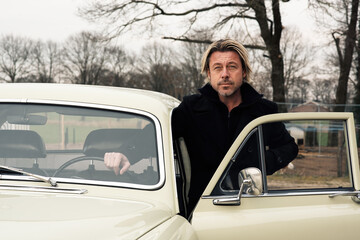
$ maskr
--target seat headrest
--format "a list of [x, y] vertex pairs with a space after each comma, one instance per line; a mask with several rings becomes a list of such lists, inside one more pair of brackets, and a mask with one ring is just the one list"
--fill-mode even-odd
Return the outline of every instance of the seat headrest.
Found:
[[105, 152], [115, 152], [119, 151], [120, 147], [133, 136], [140, 133], [141, 129], [99, 129], [93, 131], [89, 133], [85, 141], [83, 149], [83, 153], [87, 156], [100, 157], [104, 157]]
[[3, 158], [42, 158], [46, 157], [46, 152], [44, 143], [42, 139], [39, 134], [33, 131], [27, 130], [0, 130], [0, 157]]

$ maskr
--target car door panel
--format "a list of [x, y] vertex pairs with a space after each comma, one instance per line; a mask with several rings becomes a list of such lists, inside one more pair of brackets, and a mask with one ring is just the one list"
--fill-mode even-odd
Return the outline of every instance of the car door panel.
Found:
[[314, 195], [310, 196], [296, 196], [243, 198], [240, 206], [217, 206], [212, 203], [212, 199], [202, 199], [197, 207], [197, 211], [194, 214], [192, 223], [199, 239], [219, 239], [219, 236], [224, 239], [307, 239], [343, 239], [345, 231], [348, 233], [347, 237], [353, 237], [356, 239], [359, 235], [359, 230], [352, 229], [360, 220], [360, 207], [357, 203], [353, 202], [349, 196], [343, 196], [330, 199], [328, 195]]
[[[251, 123], [240, 134], [220, 165], [198, 203], [193, 214], [192, 223], [199, 239], [219, 239], [219, 235], [223, 239], [307, 239], [331, 239], [358, 238], [360, 231], [357, 226], [360, 220], [360, 204], [353, 200], [347, 193], [356, 194], [359, 187], [359, 165], [354, 125], [352, 114], [344, 113], [310, 114], [303, 113], [299, 114], [277, 114], [276, 120], [286, 120], [305, 119], [336, 120], [343, 121], [344, 138], [338, 145], [341, 146], [349, 162], [342, 178], [351, 183], [342, 188], [341, 184], [336, 188], [329, 189], [320, 187], [311, 187], [299, 189], [293, 188], [290, 182], [285, 182], [285, 189], [278, 191], [268, 190], [265, 185], [265, 193], [258, 196], [242, 195], [240, 205], [215, 205], [213, 201], [215, 199], [230, 197], [237, 193], [226, 193], [222, 195], [212, 189], [219, 188], [219, 181], [224, 178], [224, 172], [236, 153], [238, 148], [249, 132], [257, 126], [271, 120], [271, 116], [266, 116]], [[324, 152], [314, 152], [313, 156], [320, 156]], [[328, 178], [323, 177], [322, 180], [325, 184]], [[341, 194], [333, 198], [332, 194]], [[299, 158], [298, 162], [305, 161]], [[320, 143], [318, 148], [323, 147]]]

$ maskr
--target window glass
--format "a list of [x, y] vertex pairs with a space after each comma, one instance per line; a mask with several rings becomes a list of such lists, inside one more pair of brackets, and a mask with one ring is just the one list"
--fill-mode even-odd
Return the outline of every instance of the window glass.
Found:
[[[68, 106], [31, 104], [0, 104], [0, 164], [21, 169], [41, 175], [66, 179], [85, 181], [100, 181], [120, 183], [130, 183], [146, 185], [153, 185], [159, 182], [157, 141], [154, 121], [148, 116], [129, 112], [104, 110], [93, 108], [87, 108]], [[105, 167], [103, 157], [106, 152], [122, 152], [127, 155], [132, 165], [127, 173], [120, 176]]]
[[237, 155], [233, 157], [236, 159], [232, 164], [228, 172], [221, 185], [223, 190], [228, 190], [239, 189], [238, 176], [239, 172], [243, 169], [250, 167], [254, 167], [261, 168], [259, 141], [259, 136], [256, 130], [249, 135], [244, 143], [239, 150]]
[[[214, 190], [212, 195], [227, 195], [236, 193], [239, 189], [238, 176], [239, 171], [247, 167], [257, 167], [262, 171], [266, 180], [264, 191], [272, 192], [282, 190], [302, 190], [341, 189], [353, 187], [350, 172], [349, 159], [345, 128], [345, 122], [342, 120], [302, 120], [300, 121], [290, 121], [285, 123], [277, 122], [262, 125], [254, 129], [239, 147], [238, 151], [233, 158], [236, 161], [231, 161]], [[286, 155], [287, 148], [283, 148], [274, 134], [272, 130], [281, 126], [293, 138], [299, 149], [298, 154], [292, 157], [293, 160], [287, 165], [281, 166], [275, 171], [270, 171], [269, 162], [269, 158], [273, 154], [268, 152], [282, 152], [282, 156]], [[264, 174], [263, 165], [267, 167], [267, 174]]]
[[260, 152], [259, 135], [258, 128], [254, 128], [249, 134], [244, 141], [239, 147], [232, 160], [227, 167], [213, 191], [211, 195], [227, 195], [236, 193], [239, 189], [238, 175], [241, 170], [248, 167], [255, 167], [260, 168], [261, 164]]
[[349, 163], [345, 133], [345, 123], [342, 121], [311, 120], [313, 121], [296, 121], [285, 123], [287, 130], [295, 140], [299, 148], [298, 156], [286, 167], [267, 177], [267, 185], [269, 191], [275, 190], [294, 189], [320, 189], [324, 188], [329, 189], [347, 188], [352, 187], [352, 183], [349, 172]]

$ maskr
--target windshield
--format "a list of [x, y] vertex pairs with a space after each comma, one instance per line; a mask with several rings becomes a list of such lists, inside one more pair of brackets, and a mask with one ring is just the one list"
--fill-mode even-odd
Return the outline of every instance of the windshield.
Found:
[[[17, 168], [30, 173], [53, 178], [58, 182], [71, 182], [91, 184], [98, 184], [143, 187], [147, 188], [159, 184], [160, 179], [158, 157], [158, 149], [155, 121], [150, 115], [137, 112], [117, 111], [104, 109], [83, 107], [36, 104], [0, 104], [0, 165]], [[131, 163], [130, 169], [122, 175], [117, 175], [104, 165], [104, 154], [108, 152], [126, 152]], [[1, 179], [12, 178], [27, 178], [19, 173], [0, 169]]]

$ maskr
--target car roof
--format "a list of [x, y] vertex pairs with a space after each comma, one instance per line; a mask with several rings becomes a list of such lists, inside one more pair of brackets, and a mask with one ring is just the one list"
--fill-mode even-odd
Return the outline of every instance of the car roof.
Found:
[[179, 100], [175, 98], [165, 94], [153, 91], [118, 87], [91, 85], [69, 84], [43, 83], [2, 83], [0, 89], [0, 102], [57, 102], [67, 102], [83, 104], [97, 104], [116, 107], [122, 107], [135, 109], [149, 112], [155, 115], [163, 113], [169, 114], [173, 108], [179, 104]]

